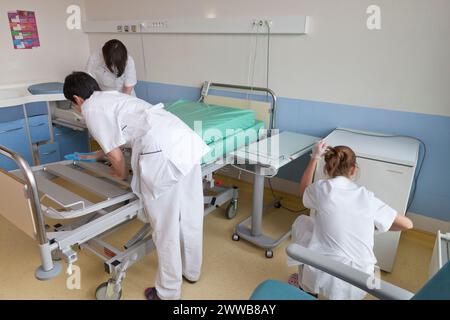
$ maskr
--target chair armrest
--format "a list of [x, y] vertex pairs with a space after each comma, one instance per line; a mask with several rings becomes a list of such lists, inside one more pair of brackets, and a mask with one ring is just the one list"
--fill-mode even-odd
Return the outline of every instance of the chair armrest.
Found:
[[320, 270], [338, 278], [359, 288], [380, 299], [387, 300], [408, 300], [412, 298], [413, 293], [379, 279], [379, 286], [374, 285], [369, 287], [368, 284], [373, 283], [374, 276], [366, 273], [334, 260], [301, 246], [297, 244], [290, 244], [286, 250], [287, 254], [292, 258], [300, 262]]

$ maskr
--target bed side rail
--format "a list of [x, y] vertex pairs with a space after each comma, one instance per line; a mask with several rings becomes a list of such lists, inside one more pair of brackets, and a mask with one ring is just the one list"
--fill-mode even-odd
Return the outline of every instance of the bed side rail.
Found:
[[[41, 244], [47, 243], [44, 219], [42, 215], [36, 181], [33, 173], [27, 162], [19, 155], [13, 151], [0, 145], [0, 154], [7, 157], [15, 162], [18, 166], [22, 174], [23, 181], [2, 169], [1, 174], [1, 200], [2, 204], [1, 209], [8, 209], [10, 202], [15, 202], [14, 208], [20, 209], [12, 212], [1, 210], [1, 214], [12, 223], [31, 237], [36, 240]], [[18, 189], [23, 186], [23, 190]]]
[[[375, 279], [375, 276], [368, 274], [349, 266], [301, 246], [297, 244], [290, 244], [286, 249], [288, 256], [300, 262], [318, 269], [340, 279], [357, 287], [380, 299], [387, 300], [408, 300], [412, 298], [413, 293], [384, 281], [380, 279]], [[379, 281], [377, 286], [375, 282]]]
[[59, 264], [54, 264], [52, 260], [50, 245], [46, 235], [45, 222], [42, 213], [36, 181], [33, 173], [29, 165], [20, 155], [9, 149], [0, 145], [0, 154], [14, 161], [18, 166], [22, 174], [23, 181], [3, 170], [0, 170], [0, 203], [1, 201], [0, 214], [2, 215], [17, 227], [31, 237], [38, 241], [42, 264], [37, 270], [35, 275], [39, 279], [47, 279], [56, 276], [59, 272], [61, 268]]

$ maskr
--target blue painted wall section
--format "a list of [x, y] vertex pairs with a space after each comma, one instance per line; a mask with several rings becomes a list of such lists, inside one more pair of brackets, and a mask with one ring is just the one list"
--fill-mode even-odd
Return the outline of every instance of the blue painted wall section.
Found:
[[[276, 127], [281, 130], [287, 130], [317, 136], [324, 137], [337, 127], [342, 127], [391, 134], [407, 135], [419, 138], [424, 142], [427, 148], [427, 153], [417, 185], [415, 197], [409, 211], [446, 221], [450, 221], [450, 170], [449, 166], [450, 154], [450, 117], [363, 107], [287, 98], [279, 98], [276, 116]], [[166, 102], [182, 99], [198, 100], [201, 89], [192, 87], [148, 82], [140, 82], [136, 91], [137, 95], [151, 103]], [[278, 177], [298, 182], [308, 160], [306, 156], [286, 166], [280, 172]], [[258, 99], [265, 99], [264, 95]]]

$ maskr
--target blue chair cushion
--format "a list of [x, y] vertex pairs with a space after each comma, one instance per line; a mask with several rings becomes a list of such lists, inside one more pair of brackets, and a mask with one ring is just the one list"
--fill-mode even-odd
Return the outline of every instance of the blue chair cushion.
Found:
[[419, 290], [413, 297], [412, 300], [450, 300], [450, 260], [426, 283], [424, 287]]
[[32, 94], [34, 95], [45, 94], [62, 94], [63, 92], [63, 83], [57, 82], [50, 82], [46, 83], [41, 83], [32, 85], [28, 87], [28, 91]]
[[316, 300], [314, 297], [299, 289], [293, 286], [283, 282], [275, 280], [266, 280], [259, 285], [254, 291], [250, 299], [253, 300]]

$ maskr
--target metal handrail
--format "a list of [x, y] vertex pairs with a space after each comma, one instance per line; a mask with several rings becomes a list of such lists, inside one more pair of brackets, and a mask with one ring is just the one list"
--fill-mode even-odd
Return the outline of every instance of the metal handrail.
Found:
[[29, 200], [30, 198], [31, 208], [32, 212], [36, 226], [36, 236], [39, 243], [41, 246], [49, 242], [46, 236], [46, 232], [44, 219], [41, 211], [41, 207], [38, 192], [36, 181], [33, 173], [30, 167], [23, 157], [11, 150], [5, 147], [0, 145], [0, 154], [5, 156], [14, 161], [19, 167], [23, 174], [24, 179], [26, 184], [26, 189]]
[[270, 125], [270, 130], [274, 129], [275, 127], [275, 116], [277, 104], [277, 97], [276, 95], [271, 89], [262, 87], [258, 87], [239, 85], [216, 83], [212, 82], [211, 84], [210, 82], [210, 87], [215, 87], [232, 89], [247, 90], [251, 91], [264, 92], [270, 94], [272, 98], [272, 103], [271, 116], [272, 114]]

